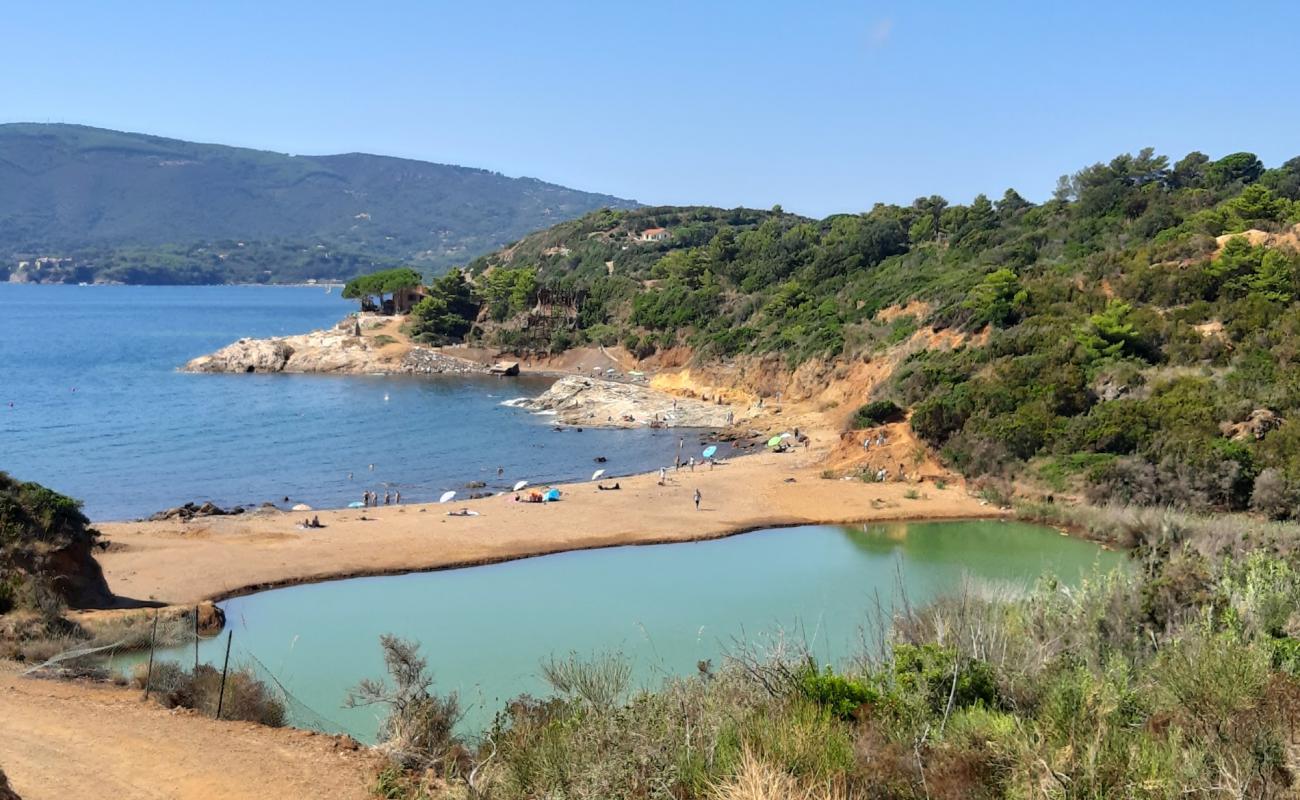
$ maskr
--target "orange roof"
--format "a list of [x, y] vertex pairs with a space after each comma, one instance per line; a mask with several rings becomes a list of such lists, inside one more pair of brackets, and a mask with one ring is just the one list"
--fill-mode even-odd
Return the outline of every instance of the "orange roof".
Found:
[[653, 228], [643, 231], [643, 235], [650, 235], [655, 234], [662, 233], [666, 232], [666, 228], [658, 227], [657, 228]]

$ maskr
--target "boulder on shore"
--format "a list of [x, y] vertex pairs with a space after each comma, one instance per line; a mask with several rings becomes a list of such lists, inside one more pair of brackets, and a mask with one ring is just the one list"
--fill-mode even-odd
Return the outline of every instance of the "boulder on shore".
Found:
[[230, 509], [223, 509], [209, 501], [201, 504], [189, 502], [181, 506], [168, 509], [156, 513], [147, 518], [147, 521], [164, 521], [174, 519], [187, 520], [198, 517], [233, 515], [243, 513], [244, 509], [240, 507], [234, 507]]
[[547, 391], [535, 398], [521, 402], [518, 406], [535, 411], [553, 411], [558, 421], [572, 425], [591, 425], [613, 427], [686, 427], [721, 428], [732, 423], [732, 410], [727, 406], [695, 399], [678, 397], [640, 385], [578, 376], [561, 378]]
[[209, 355], [196, 358], [185, 365], [185, 371], [196, 372], [227, 373], [278, 372], [282, 371], [294, 353], [294, 348], [282, 339], [242, 339]]

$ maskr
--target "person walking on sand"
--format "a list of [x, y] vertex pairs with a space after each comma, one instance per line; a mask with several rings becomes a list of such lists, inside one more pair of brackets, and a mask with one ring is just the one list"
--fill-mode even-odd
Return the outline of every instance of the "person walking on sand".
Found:
[[691, 456], [688, 461], [689, 468], [691, 472], [694, 472], [695, 464], [695, 460], [693, 456]]
[[661, 467], [659, 471], [659, 478], [658, 485], [662, 486], [666, 485], [666, 468]]
[[694, 492], [693, 498], [695, 507], [697, 511], [700, 509], [700, 505], [702, 497], [701, 491], [697, 488]]

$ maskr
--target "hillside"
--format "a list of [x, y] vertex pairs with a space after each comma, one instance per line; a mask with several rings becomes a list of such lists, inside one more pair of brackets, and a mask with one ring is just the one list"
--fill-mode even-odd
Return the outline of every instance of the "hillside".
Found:
[[65, 602], [75, 606], [103, 604], [112, 598], [99, 566], [92, 554], [98, 535], [81, 512], [78, 502], [37, 484], [20, 482], [0, 470], [0, 577], [0, 616], [15, 607], [43, 608]]
[[[622, 344], [642, 358], [693, 365], [754, 363], [822, 378], [832, 373], [816, 366], [876, 361], [919, 333], [952, 329], [969, 337], [966, 347], [911, 352], [874, 391], [874, 399], [898, 403], [923, 441], [968, 475], [1034, 478], [1050, 490], [1087, 492], [1091, 498], [1194, 508], [1255, 509], [1278, 518], [1300, 514], [1300, 424], [1287, 421], [1300, 415], [1300, 254], [1293, 245], [1300, 216], [1300, 158], [1269, 170], [1251, 153], [1236, 153], [1214, 161], [1196, 152], [1172, 164], [1149, 150], [1091, 166], [1063, 179], [1053, 200], [1034, 205], [1010, 189], [995, 201], [981, 195], [968, 205], [953, 205], [936, 196], [817, 221], [774, 210], [670, 208], [600, 211], [533, 235], [470, 264], [467, 282], [454, 275], [441, 280], [409, 328], [422, 337], [460, 334], [508, 349], [558, 351], [581, 343]], [[454, 325], [456, 307], [467, 307], [474, 327]]]
[[236, 270], [225, 262], [243, 247], [262, 246], [262, 267], [295, 256], [274, 252], [272, 248], [319, 258], [331, 252], [337, 261], [315, 266], [334, 270], [328, 277], [347, 277], [372, 266], [398, 260], [433, 270], [467, 260], [533, 231], [605, 206], [628, 207], [634, 204], [614, 197], [578, 191], [528, 178], [511, 178], [484, 170], [357, 153], [325, 156], [297, 156], [77, 126], [20, 123], [0, 125], [0, 252], [7, 267], [18, 257], [79, 255], [81, 262], [118, 264], [128, 252], [147, 263], [159, 259], [215, 266], [217, 272]]

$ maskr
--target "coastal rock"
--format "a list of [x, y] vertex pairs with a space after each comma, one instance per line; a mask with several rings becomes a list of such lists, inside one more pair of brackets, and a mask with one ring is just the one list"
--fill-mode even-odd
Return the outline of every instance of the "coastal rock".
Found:
[[195, 372], [281, 372], [294, 353], [292, 346], [282, 339], [242, 339], [211, 354], [193, 360], [186, 365], [186, 371]]
[[573, 376], [560, 379], [539, 397], [519, 402], [517, 406], [537, 412], [554, 412], [558, 421], [573, 425], [579, 424], [621, 427], [722, 427], [732, 423], [732, 411], [728, 406], [687, 398], [681, 398], [640, 385]]
[[147, 518], [148, 521], [161, 521], [173, 519], [187, 520], [198, 517], [231, 515], [243, 513], [243, 509], [238, 507], [224, 509], [210, 502], [205, 502], [200, 505], [193, 502], [189, 502], [181, 506], [172, 508], [154, 514]]
[[[181, 368], [186, 372], [225, 373], [270, 372], [364, 374], [386, 373], [399, 374], [480, 374], [489, 371], [485, 365], [448, 355], [432, 348], [412, 344], [394, 335], [359, 335], [360, 330], [373, 331], [377, 326], [376, 318], [350, 318], [332, 328], [293, 336], [264, 339], [242, 339], [211, 354], [193, 359]], [[390, 323], [392, 318], [379, 318], [378, 324]]]

